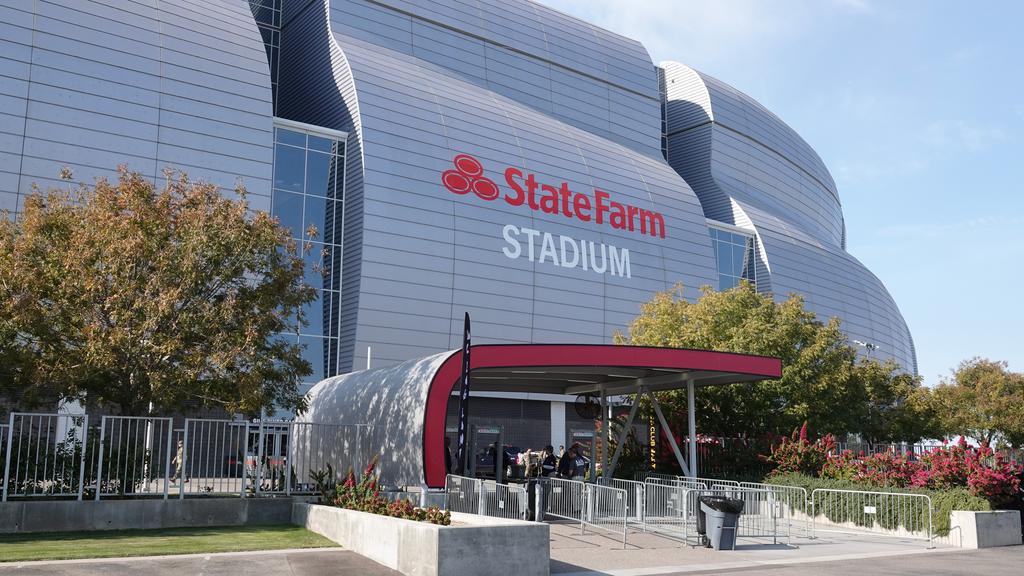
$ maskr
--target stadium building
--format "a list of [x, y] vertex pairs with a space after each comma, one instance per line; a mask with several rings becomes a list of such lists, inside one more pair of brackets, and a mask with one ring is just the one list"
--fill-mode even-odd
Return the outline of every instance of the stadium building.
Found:
[[[0, 207], [16, 211], [33, 184], [51, 185], [64, 165], [81, 181], [111, 175], [121, 162], [158, 180], [167, 166], [230, 189], [241, 178], [255, 208], [272, 211], [301, 241], [310, 223], [320, 230], [307, 254], [309, 281], [320, 290], [307, 327], [296, 336], [316, 370], [311, 382], [365, 368], [390, 366], [461, 347], [463, 312], [472, 314], [475, 344], [608, 344], [652, 295], [681, 281], [692, 299], [703, 284], [724, 290], [745, 279], [778, 298], [797, 292], [821, 318], [838, 316], [852, 339], [916, 372], [914, 343], [899, 310], [881, 282], [846, 250], [846, 233], [837, 186], [816, 152], [779, 118], [742, 92], [679, 63], [654, 64], [642, 44], [527, 0], [40, 0], [0, 7]], [[505, 427], [508, 441], [522, 447], [565, 444], [594, 427], [574, 413], [571, 395], [492, 391], [473, 401], [473, 418]]]

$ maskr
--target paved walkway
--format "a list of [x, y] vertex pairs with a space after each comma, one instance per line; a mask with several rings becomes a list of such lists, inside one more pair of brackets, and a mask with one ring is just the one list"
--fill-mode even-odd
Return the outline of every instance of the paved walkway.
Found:
[[92, 576], [98, 574], [106, 576], [136, 575], [155, 576], [323, 576], [330, 575], [375, 576], [401, 576], [399, 572], [394, 571], [350, 551], [329, 549], [310, 549], [144, 557], [109, 559], [0, 563], [0, 575], [37, 576]]
[[581, 535], [578, 524], [557, 524], [551, 524], [551, 543], [552, 573], [561, 576], [633, 576], [731, 571], [765, 570], [775, 567], [788, 567], [821, 562], [845, 563], [851, 560], [870, 559], [874, 561], [899, 556], [909, 558], [912, 564], [919, 558], [938, 558], [960, 550], [953, 548], [927, 549], [925, 541], [864, 535], [836, 534], [822, 534], [815, 540], [795, 537], [788, 543], [783, 539], [774, 544], [770, 539], [759, 541], [741, 538], [735, 551], [716, 551], [705, 548], [691, 548], [676, 540], [641, 532], [630, 532], [626, 549], [622, 549], [620, 537], [591, 532]]

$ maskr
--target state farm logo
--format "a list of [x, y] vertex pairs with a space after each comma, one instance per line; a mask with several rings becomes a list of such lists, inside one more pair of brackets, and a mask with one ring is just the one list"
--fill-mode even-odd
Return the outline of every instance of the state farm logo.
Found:
[[442, 182], [447, 189], [456, 194], [465, 194], [472, 191], [483, 200], [494, 200], [501, 194], [495, 183], [484, 175], [482, 164], [474, 157], [464, 154], [459, 154], [453, 160], [456, 169], [445, 171], [442, 176]]
[[[525, 172], [514, 167], [507, 167], [504, 172], [504, 178], [509, 190], [503, 196], [506, 203], [513, 206], [527, 205], [531, 210], [552, 214], [560, 214], [569, 219], [577, 219], [583, 222], [594, 222], [599, 225], [606, 224], [614, 229], [640, 233], [664, 239], [666, 235], [665, 219], [661, 213], [613, 200], [608, 192], [595, 188], [591, 195], [570, 190], [568, 182], [563, 181], [557, 186], [541, 182], [535, 174]], [[479, 160], [467, 154], [458, 154], [453, 159], [454, 168], [444, 171], [441, 178], [443, 186], [453, 193], [463, 195], [472, 191], [482, 200], [493, 201], [503, 194], [495, 182], [483, 175], [484, 169]]]

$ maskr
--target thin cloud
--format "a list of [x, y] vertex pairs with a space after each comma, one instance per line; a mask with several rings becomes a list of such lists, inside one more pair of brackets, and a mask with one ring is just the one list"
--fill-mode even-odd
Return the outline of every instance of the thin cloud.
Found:
[[921, 134], [920, 139], [924, 144], [937, 149], [965, 149], [973, 152], [984, 150], [1006, 139], [1006, 133], [1000, 126], [970, 124], [963, 121], [952, 122], [942, 122], [934, 122], [925, 127]]
[[863, 14], [871, 14], [875, 12], [875, 7], [866, 0], [834, 0], [834, 4], [838, 7], [853, 12]]

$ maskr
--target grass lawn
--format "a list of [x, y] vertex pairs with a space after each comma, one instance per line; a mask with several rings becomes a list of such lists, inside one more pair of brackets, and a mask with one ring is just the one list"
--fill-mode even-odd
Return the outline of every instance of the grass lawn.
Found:
[[338, 546], [331, 541], [317, 534], [296, 526], [288, 525], [263, 526], [183, 528], [145, 530], [37, 533], [0, 535], [0, 562], [140, 556], [266, 550], [290, 548], [309, 548]]

